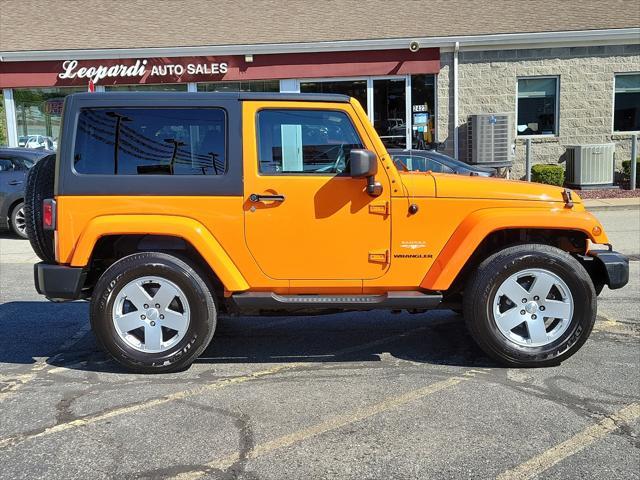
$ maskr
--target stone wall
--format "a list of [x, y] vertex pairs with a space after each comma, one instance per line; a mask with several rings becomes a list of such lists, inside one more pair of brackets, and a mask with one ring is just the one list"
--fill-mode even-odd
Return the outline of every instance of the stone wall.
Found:
[[[640, 45], [621, 46], [573, 47], [509, 50], [475, 51], [459, 51], [459, 158], [467, 161], [466, 122], [469, 115], [481, 113], [510, 113], [515, 115], [518, 77], [539, 76], [559, 76], [559, 133], [557, 137], [532, 139], [532, 163], [562, 163], [566, 145], [581, 144], [616, 143], [616, 165], [619, 170], [621, 161], [630, 159], [630, 134], [614, 134], [612, 130], [614, 73], [640, 72]], [[438, 140], [446, 143], [445, 151], [453, 154], [453, 54], [448, 52], [441, 55], [442, 68], [438, 80]], [[519, 178], [524, 175], [524, 139], [516, 139], [516, 155], [512, 172], [512, 177]]]

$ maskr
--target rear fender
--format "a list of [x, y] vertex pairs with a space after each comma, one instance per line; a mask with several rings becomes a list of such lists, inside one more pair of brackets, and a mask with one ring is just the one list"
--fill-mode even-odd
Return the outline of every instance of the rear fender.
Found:
[[179, 216], [157, 215], [110, 215], [95, 217], [89, 222], [79, 237], [71, 259], [71, 266], [86, 266], [89, 262], [93, 251], [96, 244], [101, 237], [109, 235], [133, 235], [142, 234], [175, 236], [183, 239], [191, 244], [210, 266], [228, 291], [243, 291], [249, 289], [249, 285], [223, 248], [207, 228], [199, 222], [193, 219]]
[[[524, 208], [494, 208], [477, 210], [466, 217], [454, 232], [420, 284], [422, 288], [430, 290], [447, 290], [483, 239], [493, 232], [508, 229], [546, 229], [573, 230], [582, 232], [594, 243], [604, 244], [609, 242], [607, 236], [598, 220], [590, 212], [563, 208], [544, 209]], [[599, 227], [600, 233], [595, 236], [594, 227]]]

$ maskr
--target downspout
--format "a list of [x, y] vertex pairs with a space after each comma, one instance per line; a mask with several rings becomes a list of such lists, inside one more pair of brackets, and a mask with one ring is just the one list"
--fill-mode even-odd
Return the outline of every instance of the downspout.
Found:
[[453, 155], [456, 160], [458, 160], [459, 154], [459, 140], [458, 117], [458, 68], [459, 42], [456, 41], [454, 46], [453, 67], [453, 110], [454, 132], [453, 130], [454, 138], [454, 150]]

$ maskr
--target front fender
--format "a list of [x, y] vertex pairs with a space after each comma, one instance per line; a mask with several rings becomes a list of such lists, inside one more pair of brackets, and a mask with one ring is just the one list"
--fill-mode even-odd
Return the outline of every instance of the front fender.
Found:
[[200, 254], [216, 274], [227, 290], [232, 291], [241, 291], [249, 289], [249, 285], [226, 252], [207, 228], [199, 222], [193, 219], [179, 216], [157, 215], [107, 215], [93, 218], [80, 235], [71, 260], [71, 266], [87, 266], [95, 245], [101, 237], [111, 235], [134, 235], [138, 234], [167, 235], [181, 238], [190, 243]]
[[[584, 210], [577, 210], [559, 207], [550, 209], [534, 208], [493, 208], [474, 211], [463, 220], [448, 241], [425, 276], [420, 286], [425, 289], [432, 290], [447, 290], [483, 239], [493, 232], [500, 230], [513, 229], [546, 229], [573, 230], [583, 232], [592, 242], [602, 244], [610, 242], [602, 226], [592, 214]], [[594, 227], [600, 227], [600, 233], [595, 236]]]

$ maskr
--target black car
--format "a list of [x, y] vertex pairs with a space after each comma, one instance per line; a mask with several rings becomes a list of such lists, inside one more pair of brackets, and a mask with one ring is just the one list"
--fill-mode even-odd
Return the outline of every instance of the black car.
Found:
[[24, 191], [28, 170], [40, 159], [55, 152], [48, 150], [38, 150], [23, 148], [10, 148], [0, 147], [0, 229], [10, 229], [23, 238], [27, 238], [24, 211]]
[[453, 173], [463, 175], [489, 177], [497, 176], [494, 168], [471, 165], [448, 156], [434, 150], [419, 150], [387, 149], [397, 167], [401, 170], [416, 171], [429, 171], [441, 173]]

